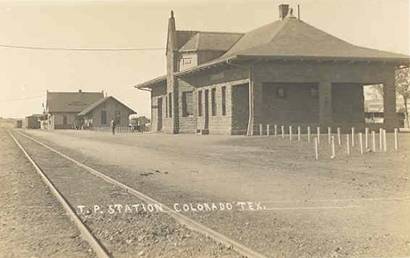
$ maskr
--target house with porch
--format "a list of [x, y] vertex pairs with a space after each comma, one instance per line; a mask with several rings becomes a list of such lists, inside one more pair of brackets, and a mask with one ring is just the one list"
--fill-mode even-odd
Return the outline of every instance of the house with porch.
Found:
[[353, 126], [361, 129], [365, 124], [363, 87], [367, 85], [383, 84], [384, 121], [382, 126], [389, 130], [399, 125], [396, 113], [395, 71], [398, 67], [409, 66], [410, 56], [356, 46], [318, 29], [295, 17], [288, 5], [279, 5], [279, 19], [246, 33], [229, 33], [177, 30], [173, 11], [168, 22], [168, 32], [166, 48], [167, 71], [165, 75], [134, 86], [139, 89], [151, 91], [151, 125], [153, 131], [171, 133], [234, 134], [245, 134], [252, 135], [258, 131], [259, 124], [307, 126], [340, 127], [346, 130]]

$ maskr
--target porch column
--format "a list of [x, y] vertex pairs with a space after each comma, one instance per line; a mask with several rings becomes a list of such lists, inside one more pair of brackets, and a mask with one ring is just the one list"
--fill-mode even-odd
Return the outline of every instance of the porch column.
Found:
[[391, 131], [395, 128], [399, 126], [398, 115], [397, 117], [396, 110], [396, 95], [395, 80], [395, 76], [394, 69], [392, 72], [387, 75], [383, 83], [383, 90], [384, 112], [384, 125], [383, 125], [385, 129]]
[[254, 134], [254, 130], [255, 110], [255, 87], [253, 71], [253, 67], [252, 64], [249, 68], [249, 95], [249, 114], [247, 132], [247, 136], [253, 136]]
[[328, 126], [332, 124], [332, 112], [333, 114], [332, 107], [332, 83], [329, 81], [321, 81], [319, 84], [319, 124], [322, 126]]

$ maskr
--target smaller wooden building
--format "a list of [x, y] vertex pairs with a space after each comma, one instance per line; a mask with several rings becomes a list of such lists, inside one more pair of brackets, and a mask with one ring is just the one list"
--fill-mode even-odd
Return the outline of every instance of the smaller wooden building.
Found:
[[25, 118], [23, 122], [23, 127], [27, 129], [40, 129], [40, 121], [43, 116], [44, 115], [38, 114], [34, 114], [26, 117]]
[[136, 112], [115, 98], [111, 96], [102, 99], [90, 105], [78, 114], [78, 119], [82, 125], [82, 128], [86, 129], [89, 128], [110, 127], [111, 121], [114, 120], [117, 127], [128, 127], [129, 123], [129, 116], [132, 114], [136, 114]]

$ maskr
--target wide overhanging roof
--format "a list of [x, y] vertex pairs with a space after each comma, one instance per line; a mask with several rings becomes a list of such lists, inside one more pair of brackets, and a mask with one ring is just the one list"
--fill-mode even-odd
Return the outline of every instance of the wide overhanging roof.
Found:
[[[177, 72], [176, 76], [182, 76], [194, 73], [220, 65], [235, 61], [235, 62], [255, 60], [262, 60], [273, 61], [277, 60], [296, 61], [319, 61], [384, 62], [391, 62], [399, 64], [410, 64], [410, 56], [384, 51], [357, 46], [340, 39], [310, 25], [292, 16], [282, 20], [276, 21], [251, 31], [242, 36], [226, 53], [219, 58], [183, 71]], [[137, 85], [137, 88], [151, 87], [159, 84], [159, 82], [166, 81], [166, 76], [162, 76], [153, 80]]]

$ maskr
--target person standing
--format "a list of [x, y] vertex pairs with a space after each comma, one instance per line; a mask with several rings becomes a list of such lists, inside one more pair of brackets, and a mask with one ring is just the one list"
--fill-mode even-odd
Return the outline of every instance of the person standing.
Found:
[[115, 135], [115, 129], [116, 125], [115, 120], [111, 120], [111, 122], [112, 134]]

